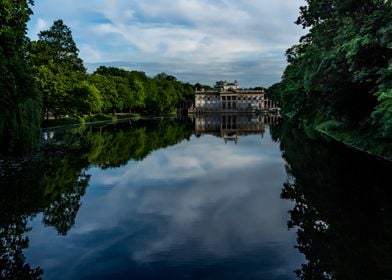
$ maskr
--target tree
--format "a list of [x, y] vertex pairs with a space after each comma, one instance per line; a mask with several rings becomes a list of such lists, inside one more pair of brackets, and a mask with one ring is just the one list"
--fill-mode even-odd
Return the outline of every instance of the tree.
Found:
[[117, 104], [122, 106], [116, 108], [119, 110], [125, 110], [140, 109], [145, 107], [145, 101], [147, 93], [145, 89], [147, 83], [148, 84], [150, 79], [146, 76], [144, 72], [134, 71], [128, 71], [123, 69], [112, 67], [101, 66], [93, 73], [102, 75], [113, 81], [116, 85], [116, 89], [118, 94], [118, 100]]
[[39, 88], [43, 95], [44, 102], [43, 103], [47, 119], [50, 112], [56, 116], [70, 114], [75, 114], [74, 100], [79, 99], [72, 96], [82, 92], [78, 89], [74, 89], [75, 85], [79, 86], [81, 81], [86, 79], [86, 70], [83, 65], [83, 61], [78, 57], [78, 50], [72, 37], [72, 33], [69, 27], [64, 24], [62, 20], [58, 20], [53, 23], [49, 30], [42, 31], [38, 34], [39, 40], [31, 43], [31, 62], [34, 67], [35, 73], [35, 78]]
[[71, 71], [85, 73], [86, 70], [81, 59], [78, 56], [79, 51], [73, 39], [71, 30], [68, 26], [64, 24], [63, 20], [60, 19], [55, 21], [49, 30], [41, 31], [38, 35], [38, 41], [34, 45], [33, 49], [35, 50], [33, 58], [34, 65], [42, 65], [42, 64], [66, 68]]
[[194, 96], [194, 88], [191, 84], [178, 81], [175, 77], [162, 72], [153, 78], [147, 77], [144, 72], [134, 71], [129, 71], [114, 67], [99, 66], [96, 70], [93, 75], [90, 76], [90, 80], [101, 92], [104, 103], [104, 112], [128, 111], [147, 111], [150, 113], [166, 113], [173, 112], [180, 101], [189, 100], [193, 100]]
[[387, 121], [390, 117], [391, 104], [390, 99], [390, 90], [392, 86], [392, 77], [390, 67], [392, 59], [392, 50], [391, 46], [392, 34], [392, 0], [307, 0], [307, 5], [300, 8], [300, 15], [296, 23], [309, 30], [308, 34], [302, 37], [299, 44], [292, 47], [286, 53], [289, 64], [284, 73], [282, 81], [279, 87], [279, 99], [283, 107], [282, 112], [288, 117], [301, 119], [314, 126], [329, 120], [333, 120], [339, 122], [348, 129], [365, 131], [373, 136], [384, 137], [392, 135], [392, 124]]
[[73, 89], [71, 95], [72, 97], [71, 101], [72, 103], [70, 107], [74, 109], [73, 115], [77, 116], [81, 114], [85, 114], [98, 113], [100, 112], [103, 105], [100, 93], [98, 89], [93, 85], [86, 81], [82, 81], [77, 84]]
[[165, 73], [161, 73], [153, 77], [157, 85], [157, 93], [158, 107], [160, 113], [173, 111], [175, 108], [175, 106], [180, 99], [180, 92], [176, 88], [178, 81], [174, 76], [168, 75]]
[[115, 113], [117, 108], [121, 107], [122, 109], [122, 104], [119, 103], [118, 94], [115, 83], [107, 77], [100, 74], [94, 74], [89, 77], [89, 82], [97, 88], [100, 93], [102, 102], [102, 111], [106, 113], [110, 112]]
[[32, 12], [29, 5], [33, 5], [33, 1], [22, 1], [2, 0], [0, 7], [0, 153], [20, 153], [32, 151], [36, 146], [38, 142], [40, 117], [41, 113], [40, 100], [40, 95], [35, 87], [30, 68], [27, 61], [28, 57], [27, 47], [29, 42], [26, 36], [26, 24]]

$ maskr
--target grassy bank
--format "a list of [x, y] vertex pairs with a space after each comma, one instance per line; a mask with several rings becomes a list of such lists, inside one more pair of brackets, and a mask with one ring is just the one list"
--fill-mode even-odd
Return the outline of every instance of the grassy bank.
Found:
[[106, 114], [96, 114], [98, 115], [91, 116], [85, 115], [87, 116], [80, 117], [78, 118], [70, 117], [55, 119], [44, 120], [41, 125], [41, 128], [45, 129], [46, 128], [50, 128], [68, 126], [78, 125], [91, 123], [102, 122], [115, 122], [124, 119], [133, 119], [138, 118], [141, 116], [138, 114], [120, 114], [116, 115]]
[[386, 139], [380, 138], [376, 138], [371, 135], [363, 133], [360, 131], [351, 129], [346, 126], [342, 123], [337, 121], [326, 121], [316, 126], [315, 129], [318, 132], [325, 138], [334, 140], [342, 143], [351, 148], [382, 158], [386, 160], [392, 161], [392, 143]]

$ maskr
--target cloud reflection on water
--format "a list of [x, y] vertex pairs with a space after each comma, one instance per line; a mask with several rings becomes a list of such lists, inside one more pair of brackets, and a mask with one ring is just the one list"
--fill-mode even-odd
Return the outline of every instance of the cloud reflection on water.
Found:
[[[289, 202], [281, 200], [279, 196], [286, 174], [278, 145], [272, 142], [267, 134], [261, 142], [260, 135], [243, 137], [237, 145], [233, 143], [224, 144], [222, 139], [210, 136], [198, 138], [194, 137], [189, 141], [155, 152], [140, 162], [131, 161], [128, 165], [119, 169], [107, 170], [91, 169], [90, 186], [85, 197], [74, 228], [67, 237], [70, 244], [79, 250], [77, 255], [68, 250], [64, 252], [68, 257], [59, 261], [57, 269], [68, 261], [74, 273], [93, 263], [106, 263], [105, 259], [108, 255], [117, 260], [113, 266], [119, 266], [123, 262], [151, 263], [164, 261], [174, 264], [197, 262], [210, 258], [220, 260], [235, 258], [243, 254], [248, 254], [250, 259], [253, 253], [259, 257], [264, 254], [265, 258], [281, 259], [272, 270], [277, 274], [291, 275], [292, 270], [301, 260], [285, 268], [294, 254], [285, 251], [293, 251], [292, 247], [295, 242], [294, 232], [288, 234], [286, 224], [288, 216], [287, 211], [292, 206]], [[32, 248], [36, 239], [44, 238], [35, 228], [32, 233]], [[54, 239], [58, 244], [63, 241]], [[106, 269], [114, 269], [110, 265]]]

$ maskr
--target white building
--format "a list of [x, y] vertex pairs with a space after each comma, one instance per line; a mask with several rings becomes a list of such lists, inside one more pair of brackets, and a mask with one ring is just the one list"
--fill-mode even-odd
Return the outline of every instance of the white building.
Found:
[[228, 83], [225, 81], [221, 81], [216, 83], [213, 90], [203, 90], [195, 92], [195, 103], [194, 111], [199, 112], [256, 112], [269, 111], [273, 108], [276, 108], [276, 104], [266, 98], [264, 90], [253, 90], [241, 89], [237, 81], [233, 83]]

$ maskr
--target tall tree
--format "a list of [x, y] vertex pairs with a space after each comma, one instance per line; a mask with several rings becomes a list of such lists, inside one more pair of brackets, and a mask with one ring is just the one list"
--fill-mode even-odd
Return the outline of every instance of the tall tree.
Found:
[[50, 29], [42, 31], [38, 34], [38, 41], [34, 45], [34, 54], [33, 61], [35, 65], [50, 65], [65, 68], [72, 71], [84, 73], [86, 70], [81, 59], [78, 56], [79, 51], [74, 40], [73, 39], [71, 30], [68, 26], [64, 24], [63, 20], [59, 19], [54, 22]]
[[75, 98], [71, 95], [80, 91], [74, 90], [74, 86], [79, 84], [81, 80], [85, 79], [86, 71], [82, 59], [79, 58], [79, 51], [73, 38], [70, 28], [61, 20], [56, 20], [49, 30], [42, 31], [38, 34], [39, 40], [32, 43], [31, 50], [31, 60], [35, 70], [35, 76], [38, 86], [44, 97], [44, 108], [47, 118], [51, 112], [56, 116], [74, 113], [73, 102]]
[[28, 57], [27, 47], [29, 42], [26, 36], [26, 24], [32, 12], [29, 5], [33, 5], [33, 1], [24, 1], [2, 0], [0, 7], [0, 153], [30, 152], [36, 145], [38, 140], [40, 117], [40, 96], [35, 87], [30, 68], [27, 61]]

